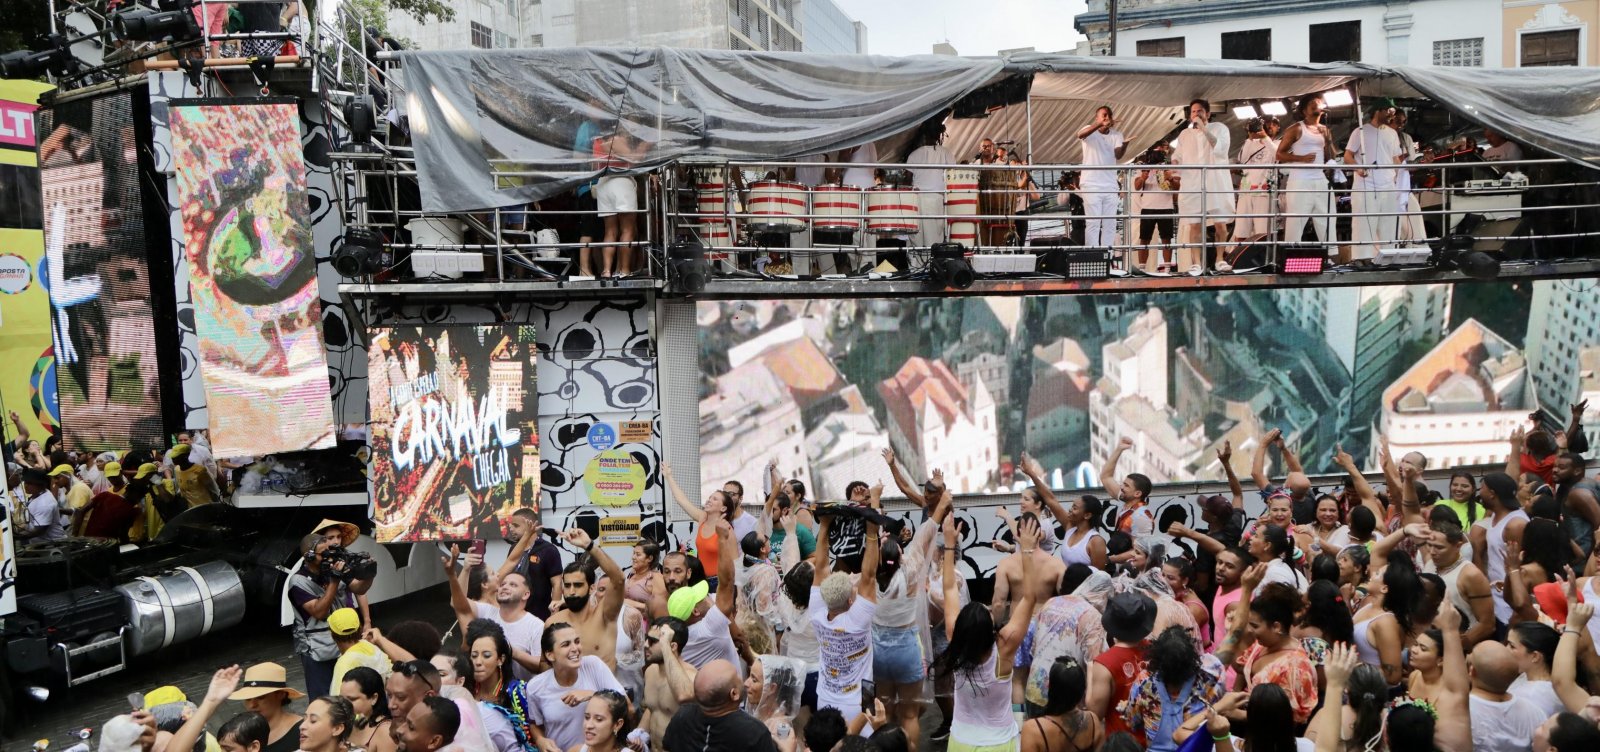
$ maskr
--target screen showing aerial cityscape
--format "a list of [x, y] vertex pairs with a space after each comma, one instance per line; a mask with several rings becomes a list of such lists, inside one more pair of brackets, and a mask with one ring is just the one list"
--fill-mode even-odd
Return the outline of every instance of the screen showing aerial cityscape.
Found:
[[[760, 489], [765, 463], [776, 457], [782, 475], [805, 480], [816, 499], [840, 499], [849, 480], [885, 478], [883, 449], [890, 449], [915, 480], [939, 468], [959, 493], [1013, 492], [1026, 480], [1016, 472], [1024, 452], [1038, 458], [1056, 488], [1092, 487], [1120, 437], [1135, 442], [1118, 469], [1145, 473], [1157, 484], [1223, 479], [1216, 449], [1230, 443], [1234, 470], [1247, 478], [1253, 453], [1266, 431], [1279, 428], [1310, 473], [1333, 472], [1336, 445], [1371, 467], [1378, 433], [1387, 437], [1395, 454], [1418, 449], [1439, 466], [1503, 463], [1509, 433], [1537, 409], [1565, 419], [1569, 402], [1596, 386], [1575, 361], [1600, 363], [1600, 347], [1571, 352], [1588, 324], [1561, 319], [1573, 297], [1595, 293], [1590, 282], [1550, 281], [1009, 297], [699, 302], [701, 487], [735, 479]], [[1273, 452], [1269, 472], [1284, 472]]]

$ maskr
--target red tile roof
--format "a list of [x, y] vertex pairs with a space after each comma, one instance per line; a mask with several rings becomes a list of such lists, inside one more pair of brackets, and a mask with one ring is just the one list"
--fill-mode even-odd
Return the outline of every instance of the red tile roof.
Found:
[[938, 411], [942, 420], [948, 427], [958, 415], [964, 413], [968, 397], [967, 392], [947, 366], [941, 361], [912, 356], [894, 376], [880, 383], [877, 387], [893, 421], [898, 424], [903, 435], [916, 440], [919, 435], [916, 417], [929, 407]]

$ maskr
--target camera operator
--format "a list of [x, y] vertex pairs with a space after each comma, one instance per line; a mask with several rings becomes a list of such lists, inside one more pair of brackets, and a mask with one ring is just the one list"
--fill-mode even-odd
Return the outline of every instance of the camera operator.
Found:
[[289, 598], [294, 608], [293, 634], [296, 654], [300, 658], [305, 672], [307, 693], [314, 698], [329, 694], [334, 666], [340, 654], [327, 621], [332, 613], [341, 608], [358, 608], [357, 595], [365, 593], [371, 587], [375, 566], [370, 557], [345, 551], [344, 545], [360, 534], [353, 524], [325, 520], [301, 541], [302, 565], [289, 579]]

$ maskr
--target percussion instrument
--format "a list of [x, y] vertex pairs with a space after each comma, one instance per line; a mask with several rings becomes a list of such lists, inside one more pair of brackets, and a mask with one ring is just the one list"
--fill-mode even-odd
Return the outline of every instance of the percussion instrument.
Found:
[[696, 185], [696, 213], [701, 215], [699, 229], [701, 242], [707, 246], [728, 246], [733, 244], [733, 226], [727, 216], [726, 210], [729, 193], [726, 185], [720, 182], [702, 181]]
[[755, 216], [748, 222], [753, 231], [765, 233], [792, 233], [804, 231], [806, 224], [806, 185], [774, 180], [763, 180], [750, 184], [749, 213]]
[[[977, 214], [979, 179], [978, 171], [971, 169], [947, 169], [946, 174], [946, 191], [944, 201], [944, 214], [953, 216], [971, 216]], [[949, 241], [969, 247], [975, 247], [977, 243], [977, 222], [969, 220], [952, 219], [948, 219], [949, 225]]]
[[861, 228], [862, 191], [853, 185], [825, 184], [814, 188], [812, 204], [815, 217], [813, 225], [816, 230], [854, 232]]
[[867, 213], [866, 229], [869, 233], [881, 235], [909, 235], [918, 231], [917, 217], [919, 207], [915, 188], [881, 185], [866, 191]]

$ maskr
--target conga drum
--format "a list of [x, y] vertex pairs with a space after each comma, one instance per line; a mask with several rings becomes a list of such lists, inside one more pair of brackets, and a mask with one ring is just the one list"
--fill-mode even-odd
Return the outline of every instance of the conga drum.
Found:
[[764, 180], [750, 184], [749, 214], [753, 215], [748, 223], [752, 231], [764, 233], [792, 233], [804, 231], [806, 224], [806, 186], [802, 184], [775, 180]]
[[813, 189], [812, 212], [814, 216], [813, 225], [814, 230], [836, 233], [855, 233], [861, 229], [862, 201], [862, 191], [853, 185], [831, 184], [823, 184]]
[[[699, 230], [702, 243], [709, 247], [729, 247], [735, 244], [735, 223], [728, 218], [728, 207], [729, 195], [728, 186], [718, 180], [704, 180], [696, 185], [696, 211], [700, 216]], [[727, 258], [726, 252], [708, 252], [707, 261], [721, 261]]]
[[867, 207], [867, 233], [890, 236], [914, 234], [918, 229], [917, 219], [919, 208], [916, 189], [910, 186], [880, 185], [865, 192]]
[[944, 204], [944, 214], [950, 215], [948, 236], [949, 242], [958, 243], [969, 248], [976, 247], [978, 224], [972, 220], [962, 220], [953, 217], [976, 215], [979, 201], [979, 175], [976, 169], [947, 169], [946, 174], [946, 190]]

